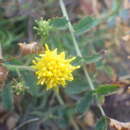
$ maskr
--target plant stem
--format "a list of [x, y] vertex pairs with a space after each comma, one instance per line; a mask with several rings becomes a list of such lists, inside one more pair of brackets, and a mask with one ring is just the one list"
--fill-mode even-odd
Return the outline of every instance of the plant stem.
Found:
[[24, 70], [34, 71], [34, 69], [30, 68], [32, 67], [21, 65], [17, 65], [5, 64], [3, 63], [4, 66], [11, 70], [15, 70], [19, 69]]
[[74, 119], [72, 117], [70, 120], [73, 126], [74, 126], [74, 130], [79, 130], [79, 128]]
[[65, 6], [63, 0], [59, 0], [61, 9], [64, 17], [65, 17], [68, 22], [69, 29], [72, 37], [73, 43], [75, 47], [77, 54], [79, 57], [82, 57], [82, 55], [79, 49], [76, 39], [74, 34], [74, 30], [68, 16]]
[[[77, 56], [82, 57], [82, 55], [79, 48], [78, 43], [75, 36], [73, 27], [69, 19], [66, 8], [64, 4], [63, 0], [59, 0], [60, 5], [63, 15], [68, 21], [69, 30], [71, 34], [73, 42], [77, 55]], [[86, 77], [86, 79], [87, 79], [91, 89], [92, 90], [96, 89], [95, 88], [91, 78], [90, 77], [88, 72], [85, 66], [83, 66], [84, 73]], [[101, 112], [102, 116], [105, 116], [105, 113], [101, 105], [98, 103], [98, 106]]]
[[59, 92], [55, 92], [56, 94], [57, 99], [61, 105], [65, 105], [64, 101], [63, 100], [59, 94]]
[[38, 118], [33, 118], [35, 119], [31, 119], [26, 121], [22, 123], [18, 126], [15, 128], [13, 129], [16, 130], [17, 130], [26, 125], [30, 123], [35, 122], [41, 120]]
[[[65, 105], [64, 101], [63, 100], [59, 94], [59, 91], [54, 92], [56, 93], [57, 100], [58, 100], [61, 105]], [[73, 126], [75, 130], [79, 130], [79, 128], [77, 124], [76, 123], [72, 117], [70, 120], [70, 121]]]

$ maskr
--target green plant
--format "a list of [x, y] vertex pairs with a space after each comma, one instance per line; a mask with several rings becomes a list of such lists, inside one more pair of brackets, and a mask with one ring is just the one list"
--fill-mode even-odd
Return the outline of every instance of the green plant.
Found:
[[[97, 52], [94, 47], [91, 43], [91, 40], [93, 40], [93, 42], [97, 42], [97, 39], [91, 39], [93, 37], [99, 33], [104, 33], [104, 30], [100, 30], [97, 32], [93, 32], [92, 29], [97, 26], [103, 23], [107, 19], [117, 14], [119, 10], [121, 4], [121, 0], [116, 0], [114, 7], [111, 11], [99, 18], [98, 19], [91, 16], [88, 16], [80, 20], [78, 23], [72, 24], [68, 16], [63, 0], [59, 0], [60, 5], [63, 16], [62, 18], [54, 18], [47, 21], [42, 19], [36, 22], [36, 26], [33, 28], [37, 31], [39, 42], [39, 44], [45, 45], [47, 43], [50, 48], [58, 48], [58, 52], [63, 50], [68, 56], [76, 56], [77, 58], [73, 64], [76, 65], [80, 65], [80, 69], [74, 73], [74, 79], [72, 82], [68, 83], [66, 87], [62, 89], [61, 88], [57, 94], [52, 91], [46, 91], [43, 87], [45, 82], [41, 81], [43, 85], [37, 85], [37, 80], [34, 74], [35, 69], [31, 67], [32, 63], [32, 59], [34, 59], [34, 55], [38, 56], [37, 54], [25, 56], [26, 57], [21, 57], [15, 61], [2, 63], [2, 65], [8, 68], [11, 72], [11, 76], [16, 78], [21, 83], [22, 81], [22, 87], [25, 86], [25, 91], [23, 99], [23, 104], [25, 111], [24, 110], [25, 123], [18, 126], [18, 128], [23, 127], [27, 124], [34, 121], [38, 121], [50, 123], [56, 120], [60, 128], [66, 128], [71, 125], [75, 130], [79, 130], [83, 128], [78, 123], [78, 119], [83, 117], [85, 112], [95, 103], [100, 111], [100, 119], [95, 126], [96, 130], [107, 130], [107, 120], [108, 118], [105, 113], [103, 109], [101, 104], [100, 99], [113, 92], [117, 91], [118, 86], [114, 85], [107, 85], [97, 84], [94, 77], [95, 75], [88, 72], [86, 65], [89, 65], [93, 63], [98, 67], [104, 67], [103, 55]], [[13, 80], [7, 84], [2, 92], [1, 96], [3, 100], [4, 105], [7, 110], [13, 109], [13, 89], [14, 84]], [[29, 122], [25, 121], [30, 117], [34, 117]], [[27, 101], [25, 100], [28, 95], [31, 97]], [[87, 32], [90, 32], [88, 37], [85, 39]], [[88, 43], [84, 42], [88, 39]], [[23, 66], [23, 64], [26, 60], [26, 62]], [[6, 97], [7, 94], [10, 97]], [[69, 96], [69, 101], [67, 99]], [[28, 106], [28, 101], [30, 103]], [[91, 50], [91, 53], [88, 52]]]

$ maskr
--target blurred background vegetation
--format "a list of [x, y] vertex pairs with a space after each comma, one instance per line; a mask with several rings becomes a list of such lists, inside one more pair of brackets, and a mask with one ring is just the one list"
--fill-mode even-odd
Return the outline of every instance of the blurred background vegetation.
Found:
[[[96, 123], [101, 116], [100, 111], [96, 105], [95, 101], [92, 102], [91, 95], [86, 95], [85, 94], [89, 89], [89, 85], [84, 76], [82, 69], [74, 73], [75, 77], [76, 77], [74, 81], [68, 84], [68, 87], [61, 91], [62, 97], [66, 105], [59, 105], [55, 95], [50, 91], [41, 91], [41, 88], [37, 86], [35, 77], [32, 71], [26, 70], [19, 68], [14, 65], [27, 66], [31, 65], [35, 54], [31, 54], [27, 55], [22, 53], [24, 46], [19, 43], [26, 43], [25, 48], [28, 46], [30, 49], [30, 44], [34, 45], [35, 42], [42, 43], [47, 42], [51, 48], [58, 48], [59, 51], [65, 51], [68, 56], [76, 56], [76, 53], [72, 44], [72, 38], [69, 32], [64, 19], [62, 13], [59, 3], [59, 1], [55, 0], [0, 0], [0, 60], [1, 58], [0, 74], [0, 130], [94, 130], [95, 128], [98, 130], [105, 130], [106, 128], [100, 128], [98, 125], [102, 126], [103, 121]], [[130, 82], [130, 43], [129, 45], [130, 37], [130, 2], [127, 0], [122, 1], [118, 0], [64, 0], [69, 16], [75, 30], [75, 34], [81, 51], [83, 56], [88, 58], [87, 59], [86, 67], [94, 84], [98, 86], [105, 83], [117, 83], [122, 89], [125, 86], [129, 86]], [[118, 93], [105, 96], [100, 95], [100, 101], [106, 114], [106, 115], [119, 121], [130, 122], [130, 102], [129, 89], [125, 91], [121, 89]], [[56, 28], [50, 32], [48, 37], [45, 41], [37, 35], [37, 31], [33, 28], [38, 26], [36, 20], [41, 20], [42, 17], [45, 20], [52, 19], [52, 25]], [[19, 94], [15, 88], [23, 87], [23, 85], [26, 92], [23, 91]], [[8, 65], [12, 65], [12, 66], [5, 68], [2, 64]], [[83, 104], [81, 99], [83, 95], [85, 96]], [[77, 103], [80, 99], [81, 103]], [[60, 21], [57, 21], [58, 17]]]

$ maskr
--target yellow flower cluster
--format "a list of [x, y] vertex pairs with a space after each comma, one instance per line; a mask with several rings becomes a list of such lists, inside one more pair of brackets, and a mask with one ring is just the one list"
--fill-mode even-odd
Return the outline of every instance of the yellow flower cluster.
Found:
[[63, 86], [63, 88], [66, 84], [66, 80], [71, 81], [73, 80], [73, 77], [72, 72], [80, 67], [78, 66], [72, 66], [70, 63], [76, 58], [74, 57], [70, 59], [65, 59], [65, 53], [63, 52], [59, 54], [57, 54], [57, 49], [51, 50], [49, 49], [47, 45], [45, 45], [45, 53], [43, 54], [39, 54], [39, 57], [36, 57], [34, 61], [33, 59], [33, 68], [34, 68], [36, 72], [35, 71], [38, 80], [38, 84], [42, 84], [41, 85], [45, 84], [47, 88], [47, 90], [52, 89], [56, 89], [56, 90], [60, 87], [58, 86]]

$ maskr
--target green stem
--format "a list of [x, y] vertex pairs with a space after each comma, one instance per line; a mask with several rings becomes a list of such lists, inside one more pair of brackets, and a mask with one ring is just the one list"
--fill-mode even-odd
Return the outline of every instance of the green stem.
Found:
[[63, 100], [59, 94], [59, 92], [55, 92], [56, 94], [57, 99], [61, 105], [65, 105], [64, 101]]
[[31, 119], [26, 121], [22, 123], [18, 126], [15, 128], [13, 129], [16, 130], [17, 130], [28, 124], [39, 121], [41, 119], [37, 118], [33, 118], [35, 119]]
[[74, 130], [79, 130], [79, 128], [74, 119], [72, 117], [70, 120], [73, 126], [74, 126]]
[[24, 70], [34, 71], [34, 69], [30, 68], [32, 67], [21, 65], [17, 65], [5, 64], [3, 62], [2, 66], [3, 65], [9, 69], [11, 70], [15, 70], [19, 69]]
[[[59, 91], [54, 92], [56, 93], [57, 100], [58, 100], [61, 105], [65, 105], [64, 101], [63, 100], [59, 94]], [[79, 130], [79, 128], [77, 124], [76, 123], [72, 117], [70, 120], [70, 121], [73, 126], [75, 130]]]
[[79, 48], [74, 34], [74, 30], [68, 16], [65, 6], [63, 0], [59, 0], [61, 9], [64, 17], [65, 17], [68, 22], [69, 29], [72, 37], [73, 43], [75, 47], [77, 54], [79, 57], [82, 57], [82, 55]]
[[[69, 19], [66, 8], [64, 4], [63, 0], [59, 0], [60, 5], [63, 15], [68, 21], [69, 30], [71, 34], [73, 42], [77, 55], [77, 56], [82, 57], [82, 55], [79, 48], [78, 43], [75, 36], [73, 27]], [[84, 73], [86, 77], [86, 79], [87, 79], [91, 89], [92, 90], [96, 89], [95, 88], [91, 78], [90, 77], [88, 72], [85, 66], [83, 66]], [[102, 115], [105, 116], [105, 113], [101, 105], [98, 103], [98, 106], [100, 110]]]

